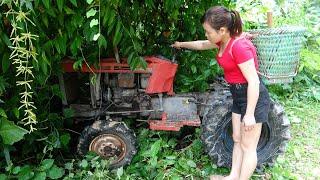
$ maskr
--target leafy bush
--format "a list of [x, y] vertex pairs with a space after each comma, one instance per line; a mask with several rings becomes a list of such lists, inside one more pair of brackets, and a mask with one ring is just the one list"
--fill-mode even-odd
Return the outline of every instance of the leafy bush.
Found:
[[[308, 45], [302, 53], [302, 58], [299, 73], [292, 85], [279, 85], [270, 87], [275, 97], [280, 98], [305, 98], [319, 101], [319, 54], [317, 50], [319, 46], [319, 1], [294, 1], [290, 6], [297, 9], [289, 11], [285, 1], [277, 1], [266, 6], [259, 0], [237, 1], [236, 5], [226, 0], [214, 1], [162, 0], [164, 1], [150, 0], [144, 2], [119, 0], [88, 0], [84, 1], [68, 0], [49, 1], [45, 0], [24, 1], [12, 0], [0, 0], [0, 14], [0, 46], [1, 50], [0, 59], [0, 158], [7, 161], [0, 161], [0, 169], [7, 166], [6, 171], [1, 169], [0, 179], [6, 177], [23, 179], [36, 177], [40, 179], [49, 178], [81, 179], [88, 177], [98, 178], [103, 177], [115, 178], [120, 176], [124, 178], [166, 178], [179, 179], [193, 177], [202, 178], [215, 171], [227, 172], [225, 169], [217, 169], [203, 153], [198, 135], [199, 131], [194, 134], [195, 141], [190, 145], [180, 150], [173, 150], [179, 142], [168, 133], [148, 132], [146, 130], [139, 130], [140, 151], [133, 160], [134, 164], [126, 169], [120, 169], [110, 173], [106, 168], [108, 163], [90, 155], [83, 160], [65, 160], [77, 158], [70, 152], [74, 152], [71, 146], [74, 140], [74, 136], [68, 128], [72, 126], [72, 121], [69, 117], [70, 112], [62, 113], [60, 100], [63, 96], [57, 83], [57, 78], [62, 72], [60, 64], [64, 57], [69, 57], [75, 60], [74, 68], [78, 68], [83, 64], [97, 64], [100, 57], [114, 57], [116, 53], [121, 57], [127, 57], [132, 68], [145, 67], [142, 56], [161, 54], [170, 59], [174, 56], [169, 45], [177, 40], [182, 41], [204, 39], [204, 34], [199, 19], [208, 7], [218, 4], [236, 8], [241, 11], [247, 29], [259, 27], [265, 27], [265, 12], [271, 8], [275, 9], [275, 26], [285, 23], [307, 25], [309, 32], [308, 37]], [[31, 58], [29, 64], [34, 76], [31, 90], [37, 117], [36, 132], [29, 133], [17, 124], [23, 119], [24, 112], [20, 108], [20, 94], [25, 87], [17, 87], [15, 83], [20, 80], [16, 75], [17, 64], [12, 64], [13, 60], [9, 58], [12, 52], [10, 35], [14, 24], [12, 17], [4, 15], [10, 10], [21, 11], [31, 20], [22, 25], [20, 21], [16, 24], [28, 28], [29, 32], [37, 36], [32, 42], [34, 47], [33, 53], [37, 53], [36, 60]], [[178, 54], [179, 69], [176, 81], [176, 91], [184, 92], [193, 91], [203, 91], [207, 89], [209, 81], [222, 73], [214, 59], [214, 52], [191, 52], [183, 51]], [[249, 17], [256, 17], [257, 21], [251, 22]], [[149, 170], [150, 174], [145, 173], [145, 169]], [[300, 18], [305, 16], [309, 18]]]
[[[57, 162], [53, 159], [43, 159], [39, 165], [35, 166], [31, 165], [15, 166], [11, 165], [6, 168], [6, 174], [0, 174], [0, 179], [35, 179], [39, 180], [50, 179], [62, 179], [66, 180], [71, 179], [113, 179], [116, 177], [115, 174], [110, 174], [110, 171], [108, 170], [109, 162], [105, 160], [100, 159], [100, 157], [93, 154], [88, 154], [84, 159], [80, 160], [76, 160], [72, 159], [72, 160], [64, 164], [63, 167], [59, 167]], [[118, 174], [120, 177], [123, 173], [119, 172], [122, 170], [118, 170]]]
[[[60, 100], [63, 96], [59, 89], [57, 82], [58, 77], [62, 72], [60, 64], [64, 57], [69, 57], [75, 60], [74, 69], [84, 64], [97, 64], [100, 57], [115, 57], [115, 53], [122, 57], [127, 57], [132, 68], [143, 67], [147, 64], [142, 60], [142, 56], [161, 54], [171, 59], [172, 55], [170, 45], [177, 40], [191, 40], [204, 39], [204, 34], [199, 19], [208, 7], [219, 4], [229, 5], [229, 1], [190, 1], [184, 0], [174, 1], [168, 0], [160, 1], [150, 0], [145, 2], [117, 0], [112, 1], [106, 0], [88, 0], [84, 1], [66, 0], [49, 1], [37, 0], [32, 1], [0, 0], [0, 7], [0, 36], [1, 59], [0, 73], [0, 106], [1, 117], [0, 124], [0, 157], [7, 160], [7, 164], [18, 162], [27, 158], [31, 164], [37, 164], [42, 159], [56, 157], [55, 162], [63, 161], [63, 154], [73, 157], [69, 152], [73, 136], [68, 129], [72, 124], [72, 120], [68, 118], [68, 112], [64, 114], [60, 110], [61, 105]], [[207, 80], [215, 75], [217, 67], [212, 58], [213, 52], [193, 53], [182, 53], [179, 59], [180, 66], [177, 81], [179, 86], [178, 91], [205, 90], [207, 86]], [[32, 127], [18, 126], [22, 121], [25, 114], [24, 109], [19, 109], [21, 103], [21, 93], [26, 91], [26, 86], [32, 95], [31, 99], [23, 102], [32, 102], [37, 109], [32, 110], [37, 119]], [[24, 53], [15, 55], [13, 51], [19, 47], [28, 48], [26, 59], [22, 61], [25, 65], [13, 64], [15, 57], [22, 57]], [[22, 35], [27, 36], [30, 41], [19, 41]], [[16, 82], [25, 82], [24, 86], [16, 86]], [[29, 130], [38, 129], [34, 132], [29, 133], [22, 128]], [[16, 76], [21, 71], [24, 76]], [[5, 163], [1, 162], [0, 167], [4, 167]], [[31, 78], [30, 84], [26, 78]], [[16, 132], [12, 137], [11, 132]], [[211, 60], [211, 66], [207, 65]]]

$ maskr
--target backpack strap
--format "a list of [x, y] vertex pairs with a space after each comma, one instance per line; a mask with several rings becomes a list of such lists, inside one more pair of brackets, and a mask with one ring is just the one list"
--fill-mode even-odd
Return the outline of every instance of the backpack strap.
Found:
[[245, 38], [243, 37], [238, 37], [240, 38], [235, 39], [230, 46], [229, 52], [228, 52], [231, 56], [233, 60], [234, 58], [232, 51], [235, 41], [236, 42], [239, 40]]
[[[233, 52], [232, 54], [232, 49], [234, 45], [235, 42], [241, 39], [246, 38], [244, 37], [239, 37], [239, 38], [234, 40], [230, 46], [229, 52], [227, 52], [231, 55], [232, 59], [234, 59]], [[261, 76], [266, 76], [264, 74], [259, 71], [259, 69], [256, 70], [256, 71], [259, 76], [260, 74], [259, 79], [260, 77]]]

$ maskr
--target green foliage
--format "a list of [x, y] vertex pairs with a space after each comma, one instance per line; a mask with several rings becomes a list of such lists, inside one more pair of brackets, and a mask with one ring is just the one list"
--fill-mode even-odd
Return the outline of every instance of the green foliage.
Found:
[[[111, 1], [107, 0], [93, 1], [60, 0], [54, 1], [45, 0], [23, 1], [2, 0], [0, 8], [1, 12], [6, 12], [11, 8], [14, 2], [20, 2], [22, 8], [28, 12], [28, 17], [35, 26], [28, 24], [28, 30], [37, 37], [33, 42], [37, 60], [31, 63], [34, 79], [32, 90], [38, 123], [36, 132], [29, 134], [16, 124], [20, 121], [25, 112], [19, 109], [19, 90], [14, 83], [19, 80], [10, 57], [12, 44], [10, 37], [12, 26], [12, 20], [0, 12], [0, 46], [1, 50], [0, 58], [1, 62], [0, 87], [0, 146], [1, 150], [0, 157], [7, 160], [8, 165], [5, 174], [0, 174], [0, 178], [25, 179], [54, 179], [58, 178], [73, 179], [202, 179], [213, 173], [226, 174], [228, 170], [221, 168], [217, 168], [203, 152], [198, 130], [193, 134], [179, 141], [176, 133], [160, 132], [151, 132], [145, 129], [138, 129], [139, 151], [130, 166], [110, 172], [107, 168], [108, 162], [89, 154], [84, 160], [67, 160], [65, 156], [69, 159], [74, 159], [73, 151], [70, 147], [75, 138], [68, 130], [73, 112], [69, 110], [60, 113], [60, 104], [55, 103], [56, 99], [61, 99], [62, 95], [56, 82], [57, 77], [61, 72], [60, 63], [64, 57], [69, 57], [75, 60], [74, 69], [78, 69], [83, 65], [97, 64], [100, 57], [115, 57], [115, 47], [119, 50], [120, 57], [127, 57], [132, 69], [146, 67], [143, 56], [160, 54], [171, 59], [173, 54], [169, 46], [175, 41], [183, 41], [205, 39], [202, 27], [199, 20], [206, 9], [214, 5], [236, 6], [225, 0], [217, 1], [162, 0], [162, 1], [148, 0], [144, 2], [119, 0]], [[319, 1], [296, 4], [297, 9], [288, 12], [283, 1], [277, 1], [274, 6], [266, 7], [259, 1], [251, 1], [237, 1], [237, 7], [242, 13], [246, 28], [265, 27], [265, 12], [270, 8], [275, 8], [275, 25], [290, 24], [302, 24], [307, 26], [309, 31], [307, 48], [302, 52], [302, 57], [299, 73], [292, 85], [284, 85], [270, 86], [273, 96], [279, 99], [293, 99], [305, 102], [320, 100], [319, 89], [319, 54], [316, 49], [319, 47], [318, 10]], [[185, 51], [180, 53], [177, 58], [179, 65], [178, 74], [176, 78], [176, 91], [184, 92], [193, 91], [205, 91], [211, 79], [222, 73], [217, 65], [214, 56], [215, 52], [189, 52]], [[280, 161], [270, 173], [276, 179], [296, 178], [290, 170], [285, 170], [286, 165], [291, 161], [287, 159]], [[194, 141], [188, 145], [178, 148], [185, 141]], [[253, 8], [254, 15], [244, 15]], [[5, 162], [0, 161], [0, 168], [5, 167]], [[253, 18], [260, 21], [250, 22], [249, 16]], [[289, 154], [296, 154], [293, 150]], [[9, 157], [12, 152], [15, 156]], [[11, 160], [16, 166], [11, 165]]]
[[6, 168], [6, 174], [0, 174], [0, 178], [3, 177], [26, 180], [27, 179], [35, 179], [39, 180], [50, 179], [62, 179], [66, 180], [73, 179], [115, 179], [115, 177], [119, 177], [123, 176], [123, 169], [121, 168], [112, 172], [108, 171], [109, 162], [100, 158], [100, 157], [94, 154], [88, 154], [84, 159], [80, 160], [75, 160], [73, 159], [67, 162], [62, 165], [58, 165], [59, 163], [53, 159], [45, 159], [41, 161], [39, 165], [29, 166], [31, 165], [17, 166], [12, 165]]
[[[27, 107], [44, 107], [33, 111], [22, 112], [19, 108], [17, 98], [20, 89], [12, 89], [11, 93], [2, 98], [7, 110], [11, 109], [12, 120], [17, 122], [27, 113], [31, 118], [24, 119], [29, 125], [34, 123], [35, 114], [40, 114], [38, 121], [43, 122], [38, 128], [56, 127], [51, 122], [47, 122], [50, 113], [46, 109], [53, 98], [62, 97], [61, 93], [53, 92], [50, 87], [56, 87], [51, 81], [61, 73], [60, 64], [65, 55], [75, 60], [74, 66], [75, 70], [83, 65], [97, 64], [99, 57], [114, 57], [114, 48], [118, 48], [120, 57], [128, 57], [128, 61], [132, 69], [143, 68], [147, 66], [142, 57], [147, 55], [162, 54], [167, 57], [171, 57], [170, 46], [175, 40], [205, 39], [199, 19], [207, 8], [219, 2], [204, 1], [200, 3], [196, 1], [148, 1], [144, 3], [136, 1], [79, 1], [68, 0], [50, 1], [41, 0], [29, 1], [9, 1], [1, 1], [1, 12], [14, 11], [20, 8], [29, 13], [20, 14], [28, 28], [17, 22], [13, 12], [8, 17], [1, 14], [0, 29], [0, 46], [2, 50], [1, 59], [1, 68], [3, 73], [0, 77], [0, 93], [3, 94], [8, 87], [15, 87], [13, 81], [28, 88], [32, 87], [32, 91], [27, 93], [22, 97], [30, 97], [32, 93], [36, 100]], [[177, 80], [180, 87], [178, 91], [205, 90], [208, 86], [206, 81], [215, 74], [211, 66], [205, 66], [206, 62], [212, 61], [212, 53], [199, 53], [192, 52], [180, 60], [181, 66]], [[27, 68], [18, 69], [20, 74], [29, 73], [26, 77], [35, 77], [31, 87], [28, 80], [21, 81], [15, 75], [13, 62], [10, 58], [10, 47], [21, 44], [14, 43], [19, 34], [11, 33], [12, 27], [22, 32], [28, 30], [31, 34], [22, 39], [28, 40], [27, 48], [33, 48], [30, 54], [34, 60], [29, 63]], [[188, 58], [192, 60], [193, 66], [188, 66]], [[220, 1], [219, 3], [228, 5], [229, 1]], [[46, 136], [37, 138], [44, 139]]]
[[42, 180], [50, 178], [51, 179], [58, 179], [62, 177], [65, 173], [64, 169], [59, 167], [55, 164], [53, 159], [44, 159], [40, 164], [39, 166], [35, 166], [25, 165], [21, 167], [22, 166], [11, 166], [6, 168], [7, 173], [6, 175], [2, 174], [3, 175], [9, 177], [7, 178], [24, 179], [31, 179]]
[[319, 28], [320, 20], [320, 1], [318, 0], [314, 1], [310, 1], [309, 5], [306, 10], [306, 19], [308, 23], [309, 27], [308, 25], [309, 31], [312, 32], [308, 35], [309, 39], [309, 43], [308, 43], [311, 48], [312, 46], [314, 50], [318, 49], [320, 46], [320, 26]]
[[90, 153], [86, 155], [84, 159], [70, 160], [62, 165], [54, 159], [45, 159], [35, 166], [26, 165], [21, 167], [12, 165], [6, 168], [6, 173], [1, 176], [13, 177], [21, 179], [26, 179], [37, 178], [42, 179], [46, 178], [55, 179], [117, 179], [163, 179], [204, 178], [213, 173], [226, 173], [225, 169], [218, 170], [216, 166], [211, 163], [209, 158], [203, 153], [201, 140], [197, 138], [200, 132], [198, 128], [197, 132], [184, 138], [180, 142], [176, 139], [183, 134], [175, 133], [164, 133], [154, 132], [144, 129], [140, 129], [138, 140], [140, 149], [137, 155], [135, 156], [131, 165], [126, 168], [121, 168], [110, 171], [108, 168], [110, 162], [108, 161], [100, 159], [100, 157]]
[[2, 137], [2, 141], [4, 144], [11, 145], [16, 142], [21, 140], [23, 137], [28, 131], [16, 125], [12, 122], [6, 119], [6, 116], [2, 109], [0, 107], [0, 113], [2, 117], [0, 117], [0, 136]]
[[209, 85], [207, 84], [211, 81], [217, 76], [222, 75], [222, 71], [219, 67], [214, 57], [216, 52], [210, 51], [194, 53], [188, 51], [180, 53], [182, 55], [177, 57], [178, 61], [180, 65], [176, 80], [177, 90], [181, 92], [199, 91], [203, 92], [207, 90]]
[[256, 0], [241, 0], [236, 3], [236, 9], [241, 15], [242, 20], [244, 21], [244, 25], [245, 29], [260, 28], [264, 28], [267, 26], [266, 21], [267, 23], [266, 16], [267, 12], [270, 11], [274, 10], [275, 5], [276, 5], [275, 1], [271, 0], [272, 1]]
[[188, 129], [184, 129], [183, 132], [178, 133], [172, 132], [173, 133], [163, 132], [154, 132], [144, 129], [140, 129], [138, 140], [139, 148], [138, 153], [134, 158], [130, 166], [127, 167], [124, 172], [124, 177], [128, 176], [133, 179], [137, 178], [146, 179], [186, 179], [199, 178], [201, 179], [208, 176], [209, 174], [223, 171], [223, 169], [218, 170], [215, 165], [211, 164], [210, 160], [207, 155], [204, 154], [201, 141], [198, 139], [200, 130], [198, 129], [193, 133], [184, 137], [185, 138], [179, 140], [179, 138], [183, 137], [183, 133], [188, 132]]
[[2, 76], [0, 76], [0, 95], [1, 97], [2, 93], [3, 95], [6, 90], [6, 88], [8, 88], [10, 84], [7, 82], [6, 83], [6, 79]]

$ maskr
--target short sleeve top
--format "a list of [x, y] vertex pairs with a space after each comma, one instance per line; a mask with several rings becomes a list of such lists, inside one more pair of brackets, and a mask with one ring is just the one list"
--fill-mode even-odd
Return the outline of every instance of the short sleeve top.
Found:
[[[229, 83], [231, 84], [238, 83], [247, 83], [247, 81], [243, 75], [238, 65], [247, 61], [251, 59], [254, 59], [256, 70], [258, 70], [258, 63], [256, 49], [255, 47], [250, 40], [241, 37], [237, 39], [232, 38], [227, 45], [227, 46], [221, 56], [220, 57], [218, 53], [216, 57], [218, 63], [222, 68], [224, 71], [225, 80]], [[220, 49], [220, 43], [217, 43], [217, 45]]]

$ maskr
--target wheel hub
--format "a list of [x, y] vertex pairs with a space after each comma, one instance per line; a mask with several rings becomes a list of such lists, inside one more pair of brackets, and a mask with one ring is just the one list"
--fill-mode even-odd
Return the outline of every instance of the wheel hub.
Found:
[[123, 140], [123, 139], [118, 136], [111, 134], [103, 134], [94, 138], [91, 143], [89, 147], [89, 151], [93, 151], [95, 152], [103, 158], [106, 159], [115, 158], [114, 161], [110, 162], [113, 164], [121, 161], [124, 157], [127, 151], [126, 146]]

